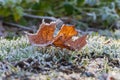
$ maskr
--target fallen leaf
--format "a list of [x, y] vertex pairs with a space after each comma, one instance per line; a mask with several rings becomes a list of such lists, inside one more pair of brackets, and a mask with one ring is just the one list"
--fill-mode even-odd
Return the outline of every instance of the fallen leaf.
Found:
[[73, 50], [79, 50], [86, 45], [87, 42], [86, 41], [87, 35], [85, 35], [81, 37], [73, 41], [74, 40], [70, 39], [69, 40], [65, 42], [65, 45], [68, 49]]
[[37, 32], [37, 33], [34, 34], [28, 33], [27, 34], [29, 41], [32, 45], [41, 46], [39, 47], [51, 45], [53, 42], [53, 35], [56, 27], [56, 23], [55, 22], [51, 22], [50, 24], [43, 22], [40, 26], [40, 27]]
[[74, 26], [70, 26], [63, 24], [55, 39], [54, 40], [54, 44], [53, 42], [54, 45], [62, 48], [66, 48], [67, 46], [66, 47], [64, 43], [68, 40], [72, 38], [72, 36], [74, 36], [78, 34], [79, 33], [75, 30]]
[[51, 22], [50, 24], [46, 23], [43, 22], [40, 26], [40, 27], [37, 32], [37, 33], [34, 34], [28, 33], [27, 34], [29, 41], [32, 45], [34, 45], [38, 46], [43, 47], [51, 45], [53, 45], [57, 47], [64, 48], [71, 50], [79, 50], [84, 46], [85, 46], [87, 42], [86, 41], [87, 35], [85, 35], [75, 40], [72, 40], [72, 37], [77, 35], [79, 33], [75, 30], [74, 26], [70, 25], [67, 25], [63, 24], [60, 30], [56, 36], [54, 38], [53, 34], [54, 36], [54, 32], [56, 27], [57, 22]]

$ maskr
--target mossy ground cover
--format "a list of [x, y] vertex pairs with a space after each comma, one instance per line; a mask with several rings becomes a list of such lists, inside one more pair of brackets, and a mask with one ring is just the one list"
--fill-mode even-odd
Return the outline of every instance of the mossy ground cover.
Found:
[[116, 80], [120, 79], [120, 77], [116, 75], [120, 75], [120, 39], [108, 38], [104, 36], [96, 35], [98, 36], [88, 36], [87, 41], [87, 45], [84, 47], [79, 51], [71, 51], [66, 49], [62, 49], [55, 47], [44, 47], [40, 48], [35, 46], [31, 46], [28, 41], [29, 40], [25, 37], [26, 36], [15, 39], [9, 40], [0, 38], [0, 43], [0, 79], [7, 80], [58, 80], [56, 79], [63, 80], [83, 80], [81, 79], [88, 80], [96, 80], [96, 79], [100, 80], [104, 80], [108, 78], [113, 78]]

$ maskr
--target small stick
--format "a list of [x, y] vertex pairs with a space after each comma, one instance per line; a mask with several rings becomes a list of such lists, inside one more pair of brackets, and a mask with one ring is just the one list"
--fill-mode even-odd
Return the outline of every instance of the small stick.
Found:
[[37, 19], [45, 19], [55, 21], [57, 20], [57, 18], [45, 16], [38, 16], [25, 13], [24, 12], [23, 16], [26, 17]]
[[16, 27], [29, 31], [33, 32], [33, 29], [28, 27], [23, 26], [18, 24], [7, 22], [3, 22], [4, 25], [12, 26]]

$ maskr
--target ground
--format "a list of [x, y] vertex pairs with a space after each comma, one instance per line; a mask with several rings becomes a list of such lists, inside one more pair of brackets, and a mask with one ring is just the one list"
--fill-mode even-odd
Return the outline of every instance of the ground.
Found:
[[105, 79], [112, 80], [119, 80], [120, 78], [118, 75], [120, 75], [120, 41], [119, 39], [115, 39], [111, 37], [107, 38], [108, 37], [97, 35], [98, 36], [93, 35], [95, 36], [88, 35], [87, 41], [87, 45], [84, 47], [79, 51], [72, 51], [65, 49], [61, 49], [57, 47], [49, 46], [51, 47], [44, 47], [40, 48], [35, 46], [30, 45], [28, 40], [26, 36], [18, 37], [20, 38], [10, 40], [1, 38], [0, 43], [1, 44], [0, 47], [0, 73], [1, 77], [0, 78], [3, 80], [107, 80]]

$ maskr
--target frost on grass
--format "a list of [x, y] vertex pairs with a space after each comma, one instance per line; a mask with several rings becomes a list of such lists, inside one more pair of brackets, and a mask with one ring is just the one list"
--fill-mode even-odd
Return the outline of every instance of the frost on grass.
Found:
[[[92, 69], [92, 72], [96, 72], [97, 69], [96, 68], [99, 68], [98, 64], [102, 66], [102, 67], [99, 72], [105, 71], [106, 72], [112, 70], [112, 69], [109, 70], [107, 69], [111, 67], [105, 67], [109, 65], [109, 63], [114, 66], [115, 64], [118, 68], [120, 65], [120, 60], [115, 61], [115, 63], [112, 59], [111, 63], [103, 58], [97, 59], [90, 59], [94, 56], [101, 56], [106, 55], [111, 57], [109, 58], [115, 58], [119, 59], [120, 57], [120, 40], [116, 40], [111, 38], [107, 39], [106, 37], [100, 36], [95, 36], [91, 37], [88, 37], [87, 43], [88, 44], [79, 51], [71, 51], [66, 49], [62, 49], [55, 47], [45, 47], [41, 48], [33, 46], [31, 46], [26, 38], [24, 37], [19, 38], [15, 40], [12, 40], [0, 39], [0, 75], [4, 76], [6, 77], [5, 73], [4, 75], [2, 74], [7, 72], [7, 76], [14, 75], [18, 77], [24, 76], [27, 74], [26, 71], [31, 72], [40, 73], [45, 74], [51, 74], [55, 69], [55, 73], [56, 75], [56, 70], [58, 73], [59, 71], [64, 72], [63, 75], [65, 75], [64, 73], [70, 74], [73, 73], [80, 73], [84, 72], [84, 74], [90, 74], [95, 75], [90, 72]], [[86, 58], [85, 55], [89, 56], [89, 58]], [[49, 77], [46, 76], [46, 78], [50, 78], [51, 76]], [[92, 67], [94, 66], [95, 69]], [[88, 71], [88, 72], [86, 71], [87, 69]], [[61, 76], [55, 75], [58, 76], [59, 77]], [[83, 56], [84, 58], [81, 57]], [[70, 77], [69, 75], [68, 77]], [[95, 63], [92, 63], [93, 62]]]
[[120, 58], [120, 40], [116, 40], [112, 38], [109, 38], [109, 39], [103, 36], [95, 36], [93, 37], [89, 37], [87, 43], [88, 41], [87, 45], [80, 51], [84, 54], [87, 54], [94, 53], [94, 55], [104, 55], [102, 54], [108, 55], [112, 58]]
[[[7, 56], [11, 54], [13, 54], [16, 49], [23, 49], [26, 48], [29, 44], [27, 40], [25, 37], [22, 37], [15, 40], [7, 40], [7, 39], [2, 39], [2, 38], [0, 39], [0, 56], [1, 56], [0, 58], [2, 59]], [[17, 52], [15, 54], [17, 54]], [[19, 52], [19, 51], [18, 52]]]
[[62, 54], [60, 55], [68, 53], [73, 54], [88, 54], [88, 55], [92, 53], [94, 53], [94, 55], [101, 55], [105, 54], [110, 55], [111, 58], [120, 58], [120, 40], [116, 40], [111, 38], [112, 39], [106, 39], [106, 37], [100, 36], [96, 36], [92, 37], [89, 37], [87, 41], [87, 45], [80, 51], [74, 51], [76, 52], [69, 51], [65, 49], [66, 50], [62, 50], [58, 48], [52, 47], [38, 48], [34, 46], [29, 45], [29, 43], [27, 39], [28, 38], [22, 37], [15, 40], [12, 40], [0, 39], [0, 54], [1, 58], [0, 56], [1, 59], [6, 58], [16, 60], [20, 60], [26, 58], [33, 57], [39, 54], [43, 54], [43, 52], [45, 56], [46, 55], [49, 53], [54, 53], [54, 56], [55, 54], [56, 56], [55, 52], [56, 53], [60, 53], [58, 54], [57, 55], [61, 56], [59, 55]]

